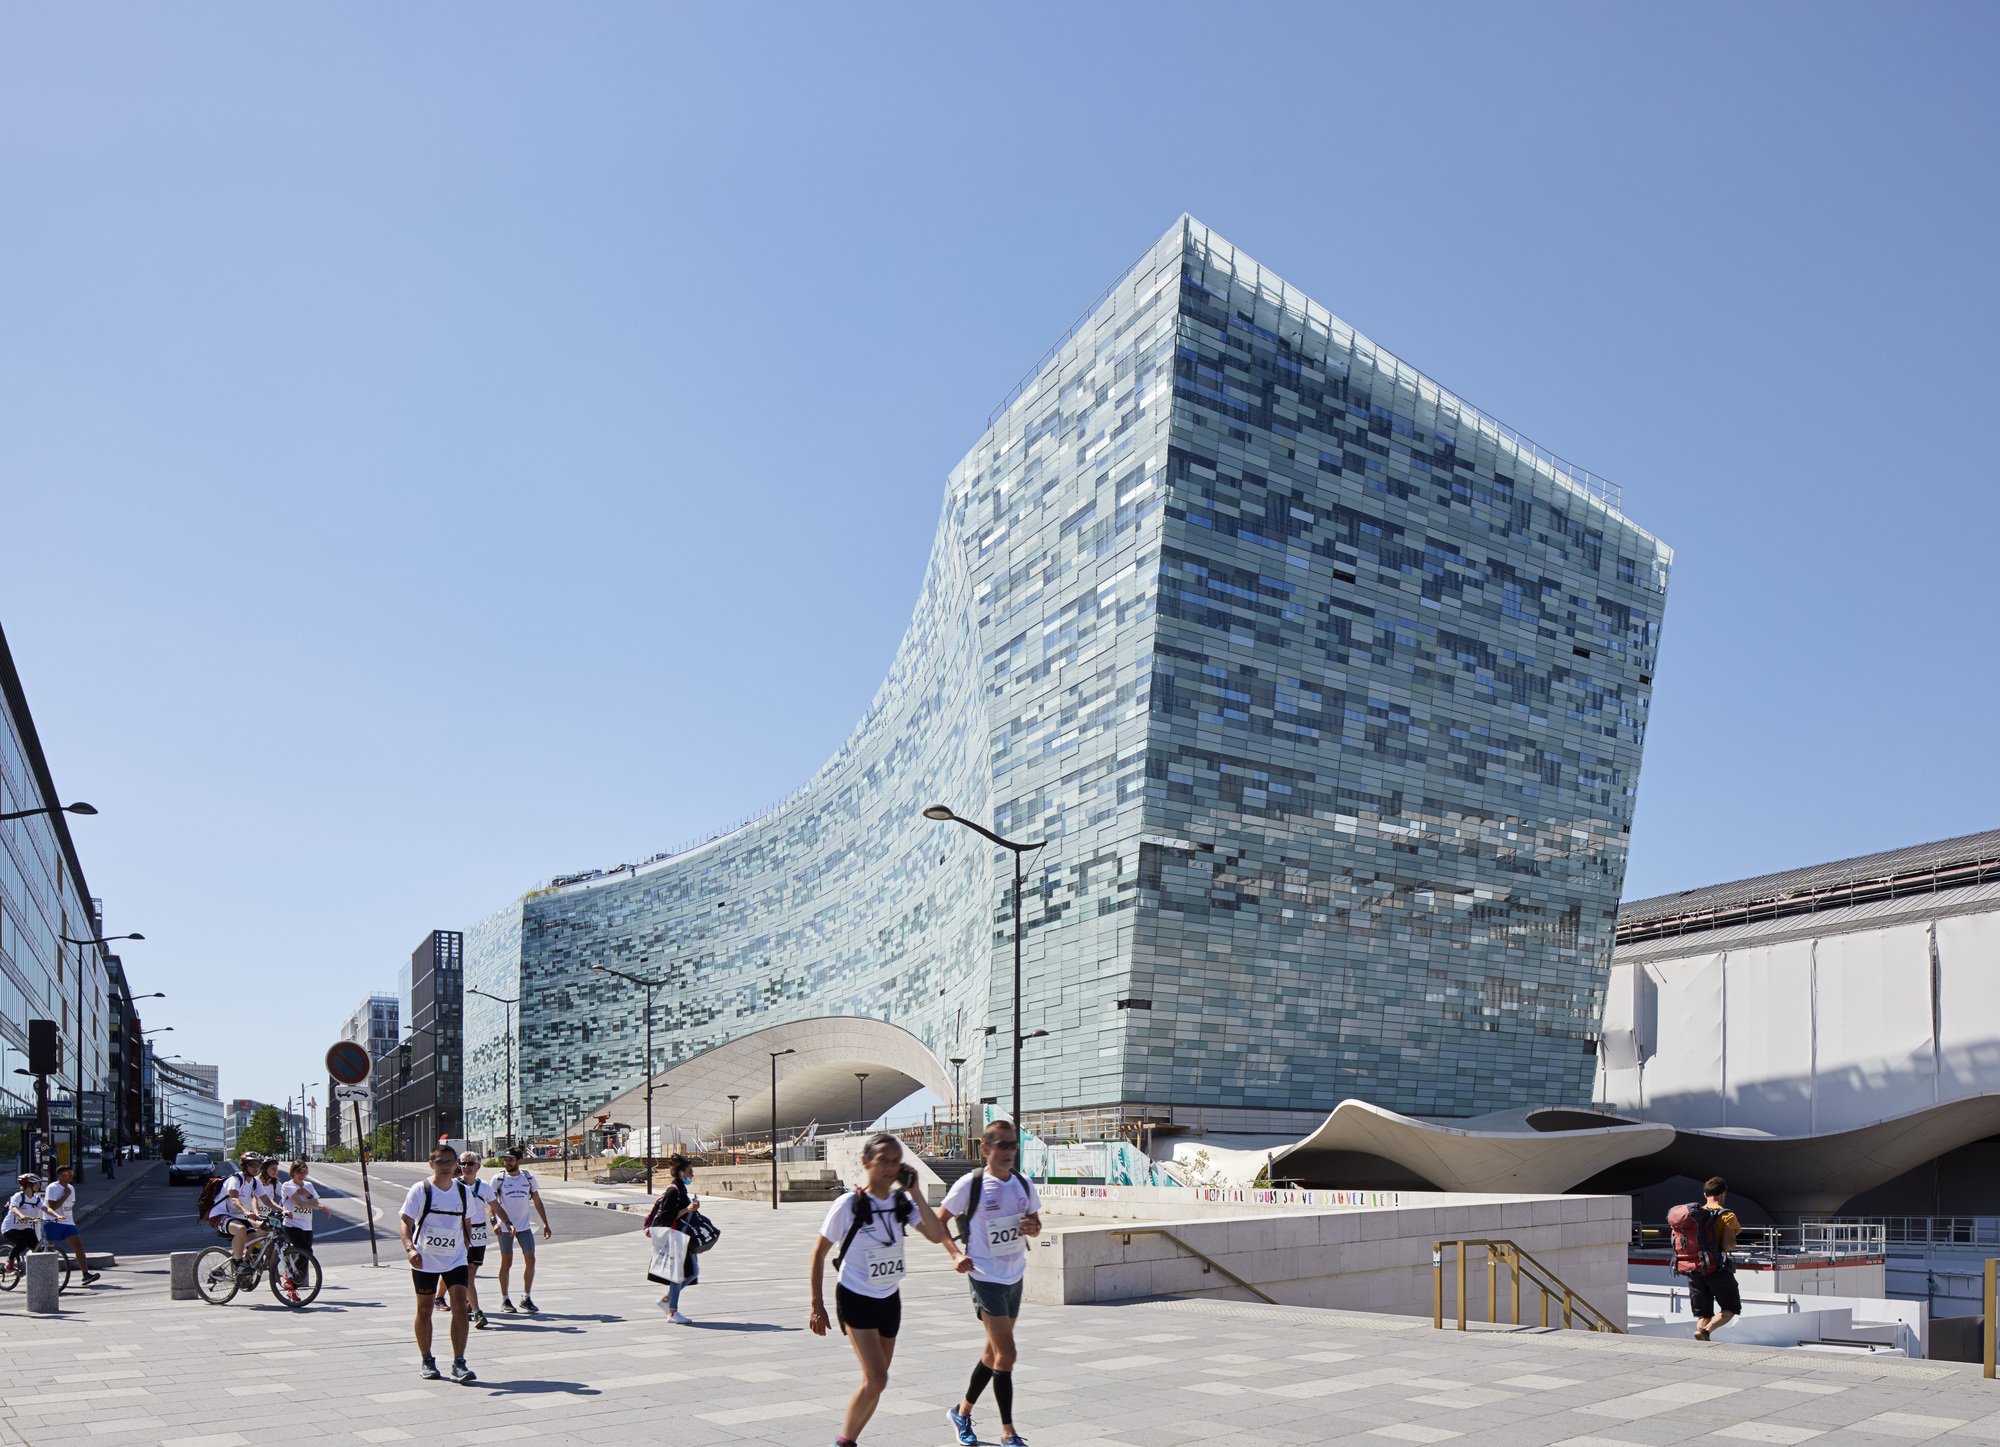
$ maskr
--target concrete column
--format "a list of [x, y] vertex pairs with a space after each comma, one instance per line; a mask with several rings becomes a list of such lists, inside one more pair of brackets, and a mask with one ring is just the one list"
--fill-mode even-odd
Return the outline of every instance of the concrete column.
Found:
[[56, 1257], [51, 1252], [31, 1252], [24, 1258], [26, 1269], [27, 1311], [32, 1314], [54, 1314], [60, 1311], [61, 1275]]
[[170, 1254], [170, 1300], [199, 1299], [195, 1281], [195, 1262], [200, 1253], [196, 1251], [181, 1251]]

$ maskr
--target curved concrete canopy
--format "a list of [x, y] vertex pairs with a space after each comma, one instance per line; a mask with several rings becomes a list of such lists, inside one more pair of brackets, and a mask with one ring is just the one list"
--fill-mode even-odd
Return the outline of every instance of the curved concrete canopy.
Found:
[[1312, 1136], [1271, 1153], [1272, 1164], [1282, 1174], [1314, 1184], [1348, 1184], [1337, 1178], [1359, 1155], [1384, 1159], [1446, 1191], [1507, 1194], [1560, 1193], [1619, 1162], [1660, 1152], [1675, 1140], [1675, 1128], [1664, 1124], [1617, 1124], [1537, 1130], [1530, 1120], [1538, 1112], [1518, 1112], [1450, 1125], [1410, 1118], [1356, 1099], [1341, 1102]]
[[[684, 1135], [709, 1141], [730, 1130], [732, 1092], [740, 1096], [735, 1113], [738, 1132], [770, 1129], [771, 1051], [795, 1051], [777, 1060], [778, 1129], [796, 1129], [813, 1122], [844, 1122], [854, 1119], [859, 1095], [855, 1072], [868, 1071], [864, 1104], [871, 1118], [925, 1087], [948, 1100], [952, 1091], [950, 1069], [912, 1033], [882, 1020], [846, 1016], [814, 1018], [772, 1026], [741, 1036], [681, 1062], [653, 1078], [653, 1116], [656, 1132], [677, 1125]], [[620, 1094], [591, 1115], [608, 1114], [614, 1123], [641, 1128], [646, 1117], [644, 1084]]]

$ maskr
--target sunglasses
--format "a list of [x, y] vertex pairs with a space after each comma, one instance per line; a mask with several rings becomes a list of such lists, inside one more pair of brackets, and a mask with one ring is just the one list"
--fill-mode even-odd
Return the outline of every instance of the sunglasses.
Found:
[[986, 1147], [992, 1150], [1009, 1151], [1018, 1149], [1018, 1139], [1013, 1139], [988, 1142]]

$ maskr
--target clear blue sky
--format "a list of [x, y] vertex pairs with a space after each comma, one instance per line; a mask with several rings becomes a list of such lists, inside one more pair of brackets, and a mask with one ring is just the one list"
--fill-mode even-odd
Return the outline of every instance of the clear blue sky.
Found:
[[0, 6], [0, 606], [62, 789], [103, 809], [76, 832], [112, 929], [152, 935], [126, 957], [180, 1050], [222, 1064], [225, 1093], [279, 1097], [312, 1071], [338, 1020], [434, 927], [462, 927], [548, 874], [646, 856], [782, 797], [837, 747], [878, 683], [912, 606], [947, 474], [1004, 393], [1101, 289], [1185, 208], [1465, 398], [1624, 488], [1629, 512], [1678, 549], [1627, 892], [1632, 897], [2000, 825], [1993, 743], [1996, 349], [1995, 6], [1981, 4], [740, 6], [79, 6]]

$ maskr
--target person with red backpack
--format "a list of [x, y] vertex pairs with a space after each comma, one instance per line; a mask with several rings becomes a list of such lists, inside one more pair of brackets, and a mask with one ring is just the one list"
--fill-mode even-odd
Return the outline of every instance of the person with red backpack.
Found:
[[1703, 1341], [1742, 1312], [1740, 1291], [1729, 1256], [1741, 1231], [1737, 1216], [1726, 1207], [1728, 1187], [1723, 1177], [1715, 1176], [1703, 1183], [1704, 1201], [1675, 1206], [1666, 1217], [1674, 1246], [1674, 1271], [1688, 1280], [1691, 1309], [1697, 1318], [1695, 1340]]

